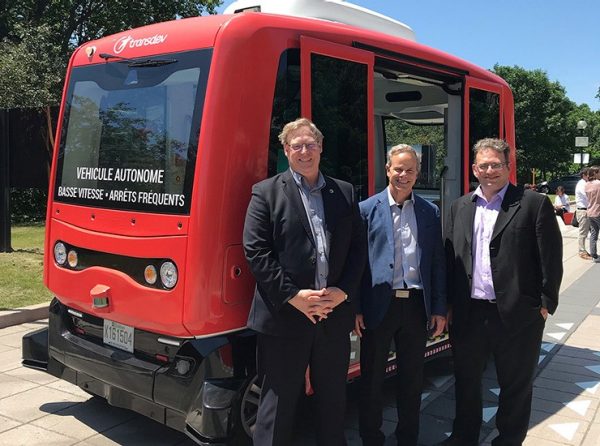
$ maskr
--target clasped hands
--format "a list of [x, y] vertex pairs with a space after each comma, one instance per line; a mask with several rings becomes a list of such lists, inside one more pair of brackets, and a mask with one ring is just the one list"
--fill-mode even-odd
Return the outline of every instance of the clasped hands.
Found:
[[306, 289], [301, 290], [287, 302], [301, 312], [314, 324], [322, 320], [327, 319], [328, 314], [332, 312], [334, 308], [346, 299], [346, 294], [340, 288], [334, 287], [329, 287], [318, 290]]

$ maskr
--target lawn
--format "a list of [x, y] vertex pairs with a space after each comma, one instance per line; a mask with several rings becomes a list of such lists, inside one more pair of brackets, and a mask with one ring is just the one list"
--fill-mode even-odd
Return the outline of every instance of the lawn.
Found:
[[0, 253], [0, 295], [0, 310], [12, 309], [40, 303], [49, 302], [52, 294], [43, 286], [43, 259], [44, 225], [31, 225], [29, 226], [13, 226], [11, 230], [11, 242], [14, 253]]

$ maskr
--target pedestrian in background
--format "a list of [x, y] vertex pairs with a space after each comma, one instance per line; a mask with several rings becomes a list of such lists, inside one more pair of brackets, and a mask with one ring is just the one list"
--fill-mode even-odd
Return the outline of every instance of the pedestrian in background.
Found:
[[556, 190], [554, 205], [555, 212], [557, 216], [559, 216], [564, 219], [563, 215], [566, 212], [570, 212], [570, 205], [569, 196], [565, 192], [565, 188], [562, 186], [558, 186]]
[[585, 168], [580, 173], [581, 177], [576, 186], [575, 190], [576, 212], [575, 216], [578, 222], [578, 236], [579, 256], [585, 260], [592, 260], [591, 256], [585, 247], [585, 242], [590, 229], [589, 221], [587, 216], [588, 200], [585, 190], [585, 186], [588, 180], [589, 168]]
[[590, 230], [590, 253], [593, 263], [600, 263], [600, 258], [598, 255], [597, 246], [597, 242], [600, 230], [600, 168], [597, 166], [592, 166], [588, 172], [588, 181], [585, 185], [585, 190], [588, 201], [587, 212], [587, 219], [589, 220]]

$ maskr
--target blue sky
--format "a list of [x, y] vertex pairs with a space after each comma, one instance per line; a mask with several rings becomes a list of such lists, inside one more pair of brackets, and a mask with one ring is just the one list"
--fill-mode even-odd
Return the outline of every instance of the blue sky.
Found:
[[[462, 0], [453, 1], [439, 0], [417, 1], [413, 0], [353, 0], [354, 3], [394, 18], [412, 27], [419, 42], [442, 50], [467, 60], [485, 68], [492, 68], [495, 63], [511, 66], [517, 65], [527, 69], [543, 69], [551, 81], [557, 81], [564, 87], [569, 98], [578, 104], [587, 103], [592, 110], [600, 110], [600, 101], [595, 96], [600, 86], [600, 0], [567, 1], [563, 0]], [[225, 0], [222, 10], [233, 0]]]

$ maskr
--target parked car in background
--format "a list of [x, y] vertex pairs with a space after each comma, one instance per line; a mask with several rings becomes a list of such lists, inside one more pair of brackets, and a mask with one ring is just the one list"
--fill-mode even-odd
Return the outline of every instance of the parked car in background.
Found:
[[581, 178], [579, 174], [572, 174], [570, 175], [565, 175], [547, 182], [542, 182], [537, 185], [538, 192], [545, 193], [554, 193], [558, 186], [564, 186], [566, 194], [571, 196], [575, 194], [575, 188], [577, 183]]

